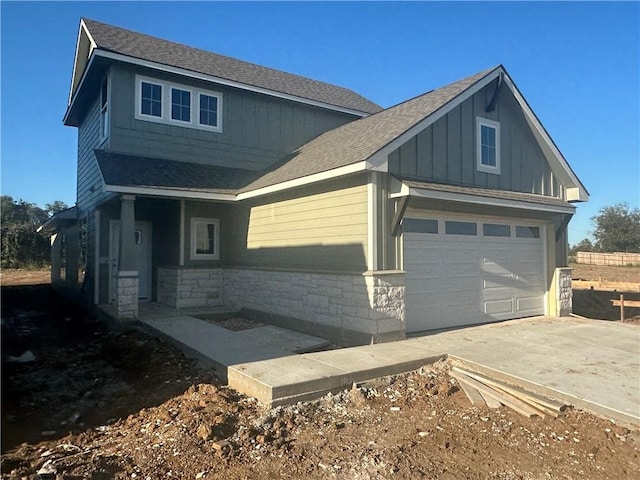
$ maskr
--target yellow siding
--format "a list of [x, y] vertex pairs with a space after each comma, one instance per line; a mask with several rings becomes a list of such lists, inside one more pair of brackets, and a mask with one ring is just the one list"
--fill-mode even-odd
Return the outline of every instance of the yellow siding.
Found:
[[[358, 185], [334, 191], [320, 193], [258, 206], [251, 207], [247, 240], [247, 249], [302, 247], [309, 246], [360, 245], [366, 258], [367, 238], [367, 185]], [[327, 255], [331, 255], [331, 250], [327, 250]]]

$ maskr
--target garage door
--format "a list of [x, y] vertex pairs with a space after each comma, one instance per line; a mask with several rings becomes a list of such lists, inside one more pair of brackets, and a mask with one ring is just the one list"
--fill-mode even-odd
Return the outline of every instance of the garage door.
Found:
[[498, 218], [480, 221], [461, 218], [405, 218], [403, 222], [404, 266], [406, 273], [406, 312], [407, 332], [454, 327], [543, 314], [545, 286], [544, 277], [544, 247], [542, 226]]

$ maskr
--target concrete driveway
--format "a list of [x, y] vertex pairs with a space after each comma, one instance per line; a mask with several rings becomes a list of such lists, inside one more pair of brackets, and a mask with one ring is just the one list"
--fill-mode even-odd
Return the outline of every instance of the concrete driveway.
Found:
[[471, 362], [488, 373], [518, 378], [530, 388], [554, 396], [582, 409], [629, 424], [640, 425], [640, 327], [613, 322], [564, 317], [560, 318], [540, 318], [522, 319], [440, 333], [399, 342], [429, 350], [446, 352], [451, 357]]

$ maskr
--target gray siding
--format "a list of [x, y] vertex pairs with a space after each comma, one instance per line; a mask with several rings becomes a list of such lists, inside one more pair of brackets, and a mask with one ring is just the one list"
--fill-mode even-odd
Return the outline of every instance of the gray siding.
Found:
[[102, 193], [102, 181], [96, 159], [93, 150], [101, 146], [100, 133], [100, 111], [99, 98], [96, 101], [89, 110], [78, 128], [78, 153], [77, 176], [77, 205], [80, 217], [84, 216], [90, 211], [94, 209], [97, 204], [106, 198], [107, 194]]
[[144, 76], [223, 93], [223, 131], [220, 133], [135, 119], [135, 70], [124, 66], [115, 66], [112, 70], [112, 98], [110, 148], [115, 151], [176, 160], [251, 169], [262, 169], [323, 132], [353, 120], [353, 116], [220, 86], [212, 86], [206, 83], [162, 75], [156, 72], [138, 71]]
[[[516, 100], [506, 85], [502, 87], [494, 111], [485, 112], [485, 108], [492, 98], [496, 82], [493, 82], [397, 149], [389, 155], [390, 171], [405, 177], [421, 180], [507, 190], [561, 197], [557, 182], [552, 176], [550, 167], [536, 141]], [[478, 172], [476, 165], [476, 120], [478, 116], [500, 122], [501, 171], [500, 175]]]

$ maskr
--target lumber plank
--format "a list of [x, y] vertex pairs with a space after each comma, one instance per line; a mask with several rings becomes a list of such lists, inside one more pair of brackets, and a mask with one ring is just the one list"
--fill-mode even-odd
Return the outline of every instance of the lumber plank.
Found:
[[483, 403], [490, 408], [494, 409], [499, 408], [503, 405], [501, 403], [492, 397], [487, 395], [483, 395], [483, 393], [472, 386], [466, 382], [465, 383], [465, 378], [453, 372], [449, 372], [451, 376], [456, 379], [466, 393], [465, 387], [476, 392], [480, 395], [482, 402]]
[[549, 413], [555, 417], [567, 408], [566, 404], [548, 398], [522, 389], [513, 385], [509, 385], [501, 381], [493, 379], [485, 375], [454, 366], [453, 370], [461, 373], [475, 379], [480, 382], [500, 389], [528, 403], [535, 402], [535, 407], [538, 408], [538, 405], [554, 413]]
[[479, 391], [467, 384], [459, 382], [462, 389], [473, 406], [486, 406], [487, 403], [482, 396]]
[[[624, 302], [624, 307], [640, 308], [640, 301], [634, 300], [629, 300], [625, 299]], [[620, 300], [612, 299], [611, 301], [613, 305], [614, 306], [618, 306], [618, 307], [622, 305], [622, 303]]]
[[485, 385], [476, 380], [461, 373], [457, 372], [456, 374], [460, 376], [460, 380], [466, 382], [475, 388], [484, 396], [488, 396], [511, 408], [517, 412], [529, 418], [536, 416], [545, 417], [544, 413], [534, 408], [512, 396], [504, 392], [500, 392], [487, 385]]

